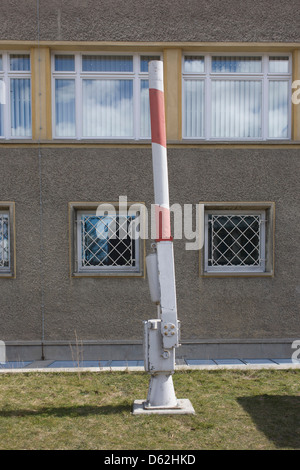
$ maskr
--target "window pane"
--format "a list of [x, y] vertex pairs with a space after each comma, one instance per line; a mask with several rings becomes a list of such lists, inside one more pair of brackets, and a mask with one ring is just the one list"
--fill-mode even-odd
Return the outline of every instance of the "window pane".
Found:
[[73, 55], [56, 55], [55, 58], [55, 71], [75, 71], [75, 60]]
[[81, 267], [86, 268], [125, 267], [132, 268], [136, 266], [135, 247], [135, 240], [130, 237], [130, 227], [134, 217], [132, 216], [113, 216], [111, 215], [103, 216], [81, 215]]
[[269, 82], [269, 137], [278, 138], [278, 137], [287, 138], [288, 136], [288, 111], [289, 89], [289, 81], [273, 81], [273, 80]]
[[19, 137], [27, 137], [31, 136], [31, 94], [30, 79], [11, 79], [10, 83], [11, 105], [11, 132], [12, 136]]
[[141, 80], [140, 83], [140, 136], [146, 138], [151, 137], [151, 127], [150, 114], [149, 91], [149, 80]]
[[212, 57], [212, 72], [217, 73], [258, 73], [262, 71], [262, 66], [261, 57], [236, 57], [232, 56], [230, 57], [220, 56]]
[[71, 137], [75, 136], [75, 80], [71, 79], [55, 79], [55, 133], [56, 137]]
[[289, 57], [269, 57], [269, 72], [274, 73], [288, 73], [289, 69]]
[[231, 80], [217, 80], [212, 82], [212, 106], [211, 129], [212, 137], [221, 138], [248, 138], [261, 137], [261, 120], [262, 86], [261, 81]]
[[204, 57], [196, 56], [185, 56], [184, 61], [184, 72], [189, 73], [196, 73], [194, 72], [203, 73], [204, 71]]
[[0, 79], [0, 136], [4, 136], [4, 110], [5, 98], [4, 81]]
[[150, 61], [155, 60], [160, 60], [160, 56], [141, 56], [140, 59], [140, 71], [143, 72], [148, 72], [148, 66]]
[[82, 70], [89, 72], [133, 72], [133, 56], [105, 56], [84, 55], [82, 58]]
[[83, 136], [88, 137], [133, 137], [133, 80], [111, 80], [83, 80]]
[[221, 267], [251, 267], [259, 266], [261, 262], [260, 255], [260, 215], [219, 215], [208, 215], [208, 266]]
[[30, 55], [10, 55], [10, 70], [13, 71], [30, 71]]
[[4, 70], [3, 69], [2, 61], [2, 57], [0, 54], [0, 71]]
[[204, 137], [204, 80], [184, 80], [184, 99], [185, 107], [184, 128], [184, 132], [186, 137]]
[[0, 214], [0, 269], [3, 268], [9, 268], [9, 250], [10, 252], [9, 245], [9, 216], [4, 214]]

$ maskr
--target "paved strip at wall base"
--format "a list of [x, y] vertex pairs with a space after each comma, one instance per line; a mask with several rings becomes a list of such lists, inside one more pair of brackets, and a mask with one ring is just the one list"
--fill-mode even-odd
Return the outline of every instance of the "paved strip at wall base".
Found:
[[[119, 341], [79, 341], [79, 343], [72, 341], [64, 340], [66, 341], [45, 341], [42, 346], [40, 341], [11, 341], [6, 342], [6, 355], [8, 361], [38, 361], [42, 359], [56, 361], [54, 360], [77, 361], [87, 360], [98, 361], [117, 361], [121, 358], [128, 361], [140, 361], [144, 359], [143, 354], [143, 347], [142, 340], [138, 341], [127, 340]], [[225, 340], [213, 339], [209, 340], [205, 339], [201, 340], [183, 340], [181, 345], [176, 352], [177, 363], [180, 359], [200, 360], [245, 358], [254, 359], [264, 359], [275, 358], [290, 359], [293, 353], [292, 344], [296, 338], [287, 338], [283, 339], [243, 339]]]

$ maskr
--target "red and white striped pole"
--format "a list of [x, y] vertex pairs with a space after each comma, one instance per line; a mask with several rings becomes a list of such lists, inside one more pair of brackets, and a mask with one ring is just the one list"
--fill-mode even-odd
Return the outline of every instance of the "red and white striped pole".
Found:
[[155, 206], [156, 241], [168, 241], [172, 240], [170, 222], [169, 193], [167, 160], [166, 137], [165, 115], [164, 94], [163, 71], [163, 65], [162, 61], [151, 61], [149, 64], [149, 89], [150, 105], [151, 127], [152, 152], [153, 172], [154, 184]]
[[148, 392], [146, 401], [135, 400], [133, 413], [190, 413], [194, 411], [188, 400], [177, 400], [173, 383], [172, 376], [175, 371], [175, 348], [179, 346], [179, 323], [177, 315], [175, 276], [173, 246], [170, 224], [169, 192], [166, 141], [163, 72], [163, 63], [159, 61], [150, 61], [149, 66], [149, 83], [153, 170], [156, 225], [156, 252], [146, 257], [151, 298], [158, 306], [158, 319], [149, 320], [144, 322], [144, 346], [145, 370], [151, 374]]

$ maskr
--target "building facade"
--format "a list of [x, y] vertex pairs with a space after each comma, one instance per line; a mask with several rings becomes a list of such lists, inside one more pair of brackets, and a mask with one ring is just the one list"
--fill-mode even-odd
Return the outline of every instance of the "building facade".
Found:
[[[151, 251], [151, 206], [154, 201], [148, 87], [148, 62], [162, 59], [164, 66], [165, 100], [170, 199], [174, 214], [173, 221], [178, 316], [181, 321], [181, 344], [176, 356], [187, 358], [290, 358], [292, 342], [300, 337], [299, 310], [299, 210], [300, 105], [296, 81], [300, 79], [300, 14], [297, 2], [261, 1], [242, 2], [156, 1], [83, 0], [21, 1], [2, 6], [0, 29], [0, 158], [2, 173], [0, 189], [0, 340], [5, 342], [9, 359], [69, 359], [79, 344], [85, 359], [142, 359], [143, 321], [156, 316], [156, 308], [150, 298], [144, 257]], [[132, 237], [133, 231], [144, 219], [145, 237]]]

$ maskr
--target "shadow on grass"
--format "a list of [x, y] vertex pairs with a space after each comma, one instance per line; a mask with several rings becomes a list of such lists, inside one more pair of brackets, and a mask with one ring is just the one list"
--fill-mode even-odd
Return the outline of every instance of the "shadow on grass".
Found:
[[8, 409], [0, 410], [0, 418], [19, 417], [42, 416], [47, 417], [53, 416], [61, 418], [66, 418], [83, 417], [91, 415], [108, 415], [121, 414], [125, 412], [128, 413], [131, 411], [131, 406], [126, 403], [122, 403], [117, 405], [96, 406], [84, 405], [80, 406], [60, 407], [43, 407], [36, 409], [16, 409], [12, 410]]
[[277, 448], [281, 448], [300, 449], [300, 396], [258, 395], [260, 396], [242, 397], [237, 398], [238, 402], [251, 417], [258, 430], [264, 433], [267, 438], [274, 443]]

